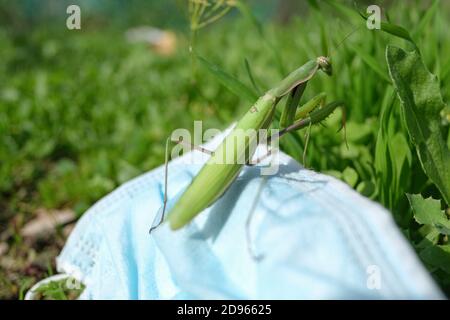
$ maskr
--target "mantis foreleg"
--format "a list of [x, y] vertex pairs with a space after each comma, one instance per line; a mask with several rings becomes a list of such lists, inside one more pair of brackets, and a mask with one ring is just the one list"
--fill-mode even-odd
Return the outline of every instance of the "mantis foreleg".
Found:
[[294, 122], [296, 114], [296, 111], [307, 84], [307, 81], [295, 87], [290, 93], [287, 98], [286, 104], [282, 112], [280, 119], [280, 127], [286, 127]]

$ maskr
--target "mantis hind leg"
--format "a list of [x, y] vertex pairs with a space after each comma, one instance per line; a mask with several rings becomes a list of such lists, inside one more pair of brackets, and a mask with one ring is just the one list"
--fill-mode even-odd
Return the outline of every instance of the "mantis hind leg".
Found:
[[169, 153], [169, 147], [170, 139], [169, 137], [166, 141], [165, 155], [165, 159], [164, 180], [164, 187], [163, 206], [162, 213], [160, 218], [156, 225], [152, 225], [152, 226], [149, 231], [150, 234], [158, 227], [163, 223], [167, 204], [167, 191], [168, 171]]

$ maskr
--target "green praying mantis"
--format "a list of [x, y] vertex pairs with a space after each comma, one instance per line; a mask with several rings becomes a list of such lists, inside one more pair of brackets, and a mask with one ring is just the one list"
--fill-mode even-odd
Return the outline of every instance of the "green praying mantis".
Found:
[[[161, 216], [157, 224], [151, 227], [150, 232], [166, 221], [172, 230], [180, 229], [187, 224], [195, 217], [219, 199], [238, 176], [245, 165], [249, 165], [255, 151], [254, 145], [259, 143], [259, 137], [255, 135], [243, 136], [243, 131], [252, 130], [269, 129], [275, 118], [275, 111], [278, 103], [284, 96], [289, 95], [281, 114], [280, 123], [281, 130], [275, 135], [270, 136], [269, 140], [279, 138], [287, 133], [307, 127], [321, 122], [339, 106], [343, 107], [343, 103], [338, 101], [325, 104], [326, 93], [320, 93], [300, 107], [299, 102], [308, 82], [321, 70], [328, 75], [332, 76], [332, 66], [329, 57], [321, 56], [307, 62], [284, 78], [277, 86], [269, 90], [256, 101], [239, 121], [235, 127], [215, 150], [210, 152], [211, 156], [181, 196], [168, 212], [166, 218], [168, 161], [167, 157], [169, 138], [166, 145], [165, 184], [163, 207]], [[223, 163], [224, 158], [244, 161], [234, 161]]]

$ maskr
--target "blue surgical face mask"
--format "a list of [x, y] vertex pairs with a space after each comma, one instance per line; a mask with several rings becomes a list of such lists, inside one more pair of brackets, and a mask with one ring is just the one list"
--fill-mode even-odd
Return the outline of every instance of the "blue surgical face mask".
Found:
[[[73, 275], [87, 286], [80, 298], [93, 299], [222, 299], [344, 299], [348, 298], [369, 299], [399, 298], [403, 299], [442, 298], [441, 293], [425, 270], [385, 209], [358, 194], [345, 184], [333, 178], [304, 169], [287, 156], [281, 155], [280, 171], [275, 176], [261, 177], [257, 167], [247, 167], [227, 192], [212, 206], [179, 231], [173, 232], [164, 223], [149, 236], [149, 230], [162, 204], [164, 185], [164, 168], [160, 167], [123, 185], [97, 203], [80, 219], [57, 260], [58, 271]], [[169, 170], [169, 208], [202, 166], [185, 165], [178, 159], [170, 163]], [[253, 218], [248, 222], [249, 213]]]

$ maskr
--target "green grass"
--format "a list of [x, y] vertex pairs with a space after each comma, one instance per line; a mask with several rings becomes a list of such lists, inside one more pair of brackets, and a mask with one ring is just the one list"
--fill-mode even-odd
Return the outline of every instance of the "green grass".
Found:
[[[0, 265], [0, 298], [18, 297], [23, 277], [40, 278], [46, 271], [28, 273], [31, 263], [27, 257], [29, 250], [43, 251], [52, 248], [52, 254], [42, 259], [51, 262], [56, 251], [48, 241], [38, 249], [24, 242], [19, 233], [22, 226], [35, 216], [36, 209], [72, 208], [80, 215], [95, 201], [129, 179], [161, 164], [164, 160], [164, 141], [173, 129], [184, 127], [192, 130], [193, 120], [204, 119], [204, 127], [225, 128], [250, 106], [223, 87], [199, 64], [192, 64], [187, 50], [189, 36], [179, 32], [178, 52], [172, 57], [156, 56], [145, 46], [126, 44], [122, 33], [107, 29], [72, 32], [40, 26], [19, 34], [0, 29], [0, 188], [0, 240], [9, 244], [7, 255], [14, 258], [20, 266], [13, 269]], [[375, 32], [362, 28], [337, 48], [337, 44], [356, 26], [363, 23], [361, 17], [353, 11], [321, 2], [318, 10], [312, 10], [308, 16], [295, 19], [287, 25], [265, 23], [262, 27], [264, 39], [249, 19], [238, 15], [233, 19], [223, 19], [198, 32], [195, 49], [199, 54], [252, 87], [245, 61], [247, 59], [257, 86], [265, 91], [283, 77], [282, 70], [292, 70], [311, 58], [325, 54], [329, 45], [335, 74], [330, 78], [322, 74], [309, 83], [305, 100], [322, 91], [328, 92], [328, 100], [344, 100], [347, 106], [347, 149], [342, 133], [336, 133], [342, 116], [338, 111], [326, 121], [326, 125], [313, 128], [306, 158], [307, 167], [339, 177], [360, 192], [390, 209], [401, 230], [416, 249], [427, 234], [413, 216], [406, 193], [443, 198], [424, 173], [408, 134], [399, 103], [389, 77], [385, 56], [386, 45], [395, 44], [408, 49], [408, 43], [379, 31]], [[450, 61], [450, 44], [448, 37], [450, 5], [442, 0], [437, 11], [421, 1], [396, 3], [388, 9], [390, 20], [412, 32], [428, 69], [439, 77], [444, 101], [449, 101]], [[281, 147], [296, 159], [302, 161], [304, 140], [303, 133], [284, 140]], [[446, 292], [450, 292], [448, 269], [425, 262]], [[448, 244], [448, 237], [442, 236], [438, 244]], [[447, 145], [450, 145], [450, 135], [446, 126]]]

